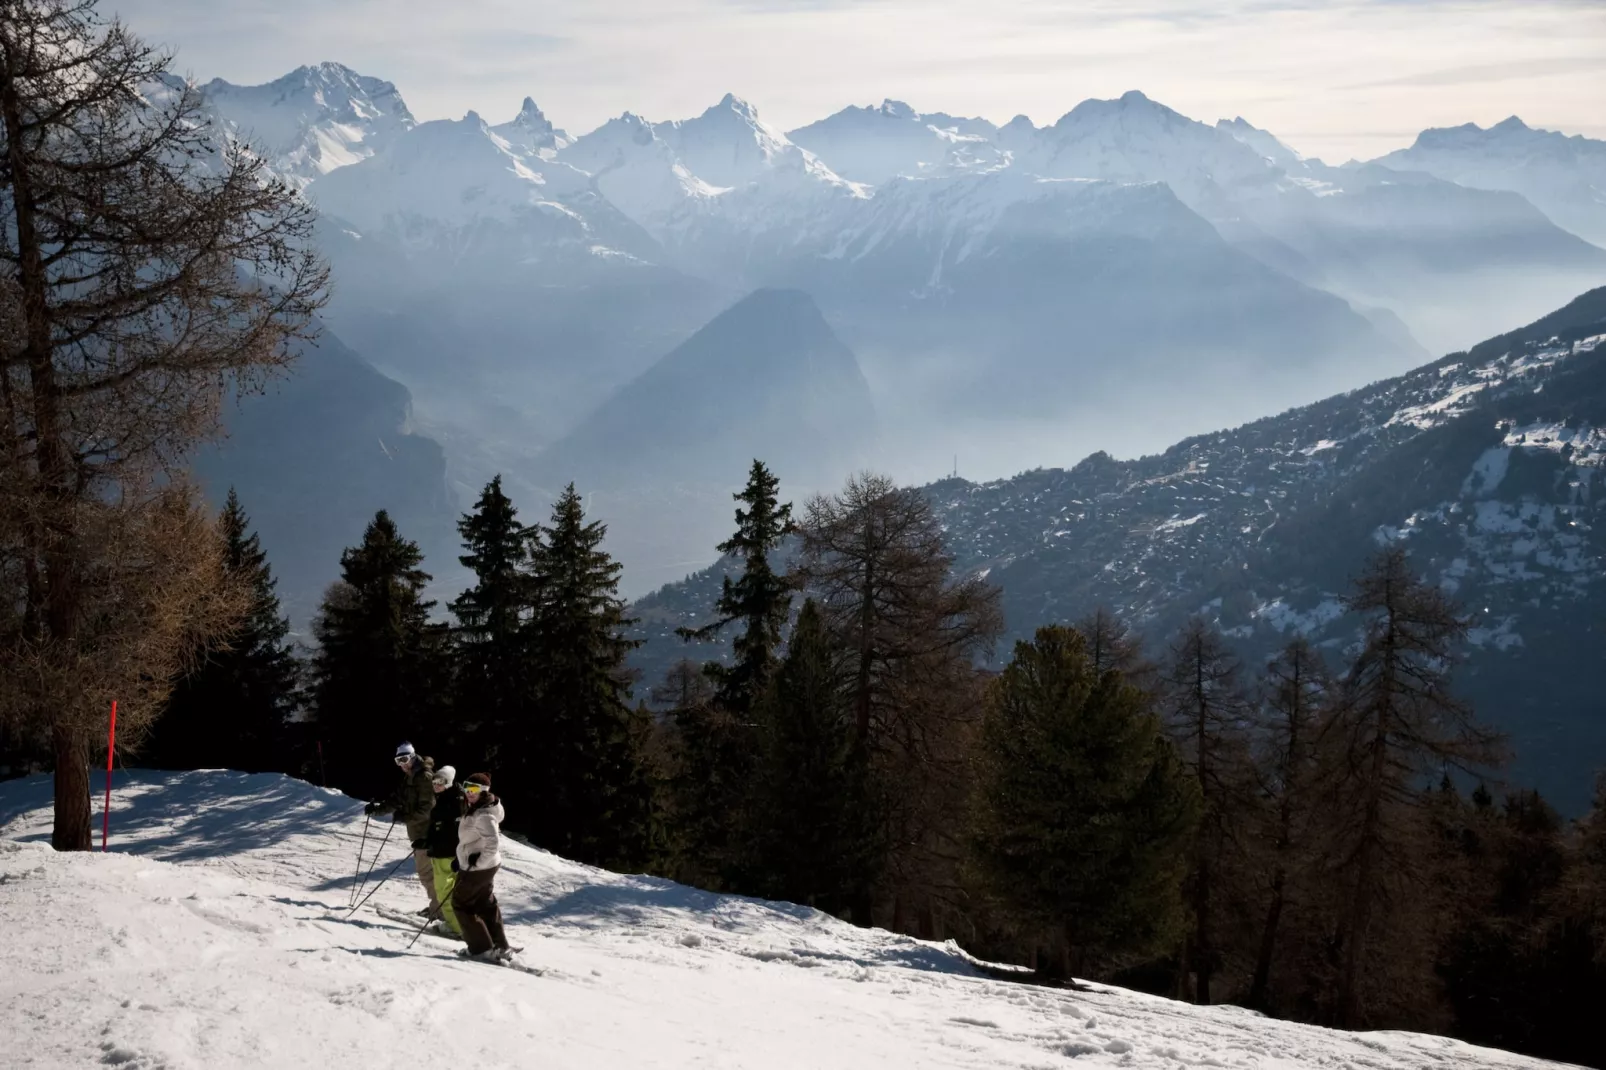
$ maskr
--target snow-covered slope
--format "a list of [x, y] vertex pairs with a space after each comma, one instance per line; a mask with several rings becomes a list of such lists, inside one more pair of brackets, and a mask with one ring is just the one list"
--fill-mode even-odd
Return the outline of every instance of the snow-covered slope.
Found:
[[1411, 147], [1390, 153], [1376, 162], [1398, 169], [1421, 170], [1467, 187], [1518, 192], [1545, 212], [1555, 223], [1598, 245], [1606, 247], [1606, 141], [1528, 127], [1520, 118], [1513, 116], [1485, 130], [1474, 124], [1423, 131]]
[[463, 119], [425, 122], [367, 161], [326, 174], [307, 188], [320, 211], [356, 226], [363, 233], [386, 231], [403, 240], [432, 239], [438, 230], [455, 230], [482, 222], [508, 223], [532, 213], [563, 221], [577, 236], [584, 233], [583, 221], [559, 204], [558, 199], [585, 191], [588, 178], [568, 165], [528, 158], [488, 127], [478, 114], [470, 111]]
[[539, 974], [462, 962], [447, 941], [426, 935], [409, 951], [410, 930], [392, 917], [421, 903], [406, 848], [392, 840], [378, 860], [380, 874], [402, 859], [402, 872], [346, 921], [363, 824], [357, 801], [278, 775], [119, 773], [112, 813], [112, 854], [57, 854], [48, 847], [50, 783], [42, 777], [0, 783], [0, 918], [9, 924], [0, 952], [10, 1065], [49, 1067], [108, 1065], [142, 1070], [235, 1067], [388, 1067], [443, 1060], [460, 1066], [610, 1069], [644, 1067], [1047, 1067], [1075, 1057], [1078, 1066], [1276, 1068], [1536, 1068], [1551, 1065], [1441, 1038], [1405, 1033], [1346, 1034], [1264, 1019], [1236, 1008], [1199, 1008], [1092, 984], [1076, 992], [1025, 986], [985, 976], [956, 948], [855, 928], [802, 907], [709, 895], [660, 880], [603, 873], [512, 843], [496, 883], [511, 938]]
[[255, 86], [238, 86], [217, 78], [201, 88], [204, 96], [231, 134], [243, 139], [272, 161], [273, 168], [291, 182], [301, 186], [324, 174], [369, 157], [415, 126], [414, 119], [393, 83], [360, 74], [340, 64], [327, 62], [312, 66], [304, 66], [272, 82]]

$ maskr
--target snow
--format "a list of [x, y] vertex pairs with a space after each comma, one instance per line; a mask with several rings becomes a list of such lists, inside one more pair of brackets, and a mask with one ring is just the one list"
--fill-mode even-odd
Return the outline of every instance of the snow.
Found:
[[570, 166], [523, 156], [506, 140], [493, 132], [476, 113], [470, 112], [461, 120], [441, 120], [424, 123], [380, 152], [354, 166], [340, 168], [312, 182], [306, 192], [322, 211], [354, 225], [359, 232], [393, 229], [402, 233], [422, 220], [437, 226], [462, 227], [481, 219], [508, 220], [521, 211], [540, 208], [556, 197], [584, 191], [588, 178]]
[[[511, 937], [541, 976], [456, 960], [452, 944], [428, 934], [409, 952], [410, 931], [388, 917], [422, 902], [408, 864], [373, 897], [386, 914], [366, 908], [345, 922], [363, 819], [353, 799], [280, 776], [213, 772], [135, 773], [117, 776], [110, 854], [57, 854], [48, 847], [50, 781], [39, 777], [0, 783], [0, 917], [10, 924], [0, 955], [10, 1016], [6, 1051], [24, 1066], [224, 1067], [397, 1066], [438, 1059], [472, 1066], [614, 1067], [1050, 1067], [1071, 1056], [1086, 1066], [1293, 1068], [1539, 1067], [1547, 1064], [1441, 1038], [1394, 1032], [1349, 1034], [1271, 1020], [1231, 1007], [1199, 1008], [1094, 984], [1076, 991], [1037, 987], [986, 975], [955, 947], [854, 928], [805, 908], [704, 894], [669, 882], [597, 871], [512, 843], [497, 885]], [[381, 871], [406, 852], [394, 839], [379, 862]]]
[[264, 86], [239, 86], [217, 79], [201, 87], [204, 98], [231, 136], [244, 140], [270, 161], [274, 170], [298, 187], [340, 168], [362, 161], [395, 141], [416, 125], [414, 119], [393, 83], [359, 74], [337, 63], [322, 63], [315, 67], [302, 67]]
[[1281, 635], [1291, 631], [1298, 635], [1311, 635], [1342, 617], [1346, 611], [1343, 602], [1336, 597], [1328, 596], [1311, 608], [1303, 611], [1296, 609], [1280, 597], [1259, 605], [1250, 613], [1252, 618], [1266, 624]]
[[1504, 479], [1509, 467], [1511, 449], [1509, 444], [1486, 449], [1474, 463], [1471, 471], [1462, 484], [1461, 493], [1464, 498], [1476, 494], [1487, 498], [1494, 493]]

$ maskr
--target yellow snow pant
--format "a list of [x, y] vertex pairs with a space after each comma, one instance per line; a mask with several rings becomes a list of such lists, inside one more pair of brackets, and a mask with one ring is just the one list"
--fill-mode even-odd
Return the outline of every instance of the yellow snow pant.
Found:
[[435, 897], [441, 907], [440, 915], [453, 932], [462, 935], [462, 930], [451, 903], [451, 897], [456, 875], [451, 868], [452, 858], [430, 858], [433, 874]]

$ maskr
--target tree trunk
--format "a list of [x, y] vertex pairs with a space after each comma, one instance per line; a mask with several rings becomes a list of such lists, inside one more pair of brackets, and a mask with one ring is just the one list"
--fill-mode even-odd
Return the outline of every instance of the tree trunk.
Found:
[[1198, 881], [1195, 898], [1196, 932], [1194, 942], [1194, 963], [1197, 982], [1196, 987], [1196, 1002], [1200, 1005], [1209, 1005], [1211, 1001], [1210, 988], [1213, 950], [1209, 941], [1210, 871], [1208, 859], [1201, 858], [1198, 869]]
[[92, 849], [90, 786], [88, 764], [89, 750], [87, 738], [69, 727], [59, 725], [51, 731], [55, 764], [54, 779], [54, 821], [51, 845], [58, 851], [87, 851]]
[[1279, 865], [1273, 880], [1272, 896], [1264, 925], [1260, 947], [1247, 1000], [1249, 1008], [1265, 1011], [1270, 973], [1281, 915], [1284, 905], [1285, 874]]

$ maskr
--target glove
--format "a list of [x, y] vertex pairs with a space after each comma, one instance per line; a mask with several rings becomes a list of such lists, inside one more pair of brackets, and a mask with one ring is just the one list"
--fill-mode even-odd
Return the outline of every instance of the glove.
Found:
[[457, 873], [461, 871], [460, 865], [457, 859], [454, 856], [451, 861], [451, 865], [450, 867], [452, 872]]
[[478, 860], [480, 857], [480, 852], [476, 852], [471, 854], [470, 855], [468, 860], [469, 868], [471, 869], [476, 865]]
[[412, 849], [417, 850], [424, 849], [428, 847], [427, 839], [422, 838], [411, 842]]
[[383, 804], [378, 801], [372, 801], [367, 804], [364, 809], [365, 815], [373, 815], [379, 813], [383, 808]]

